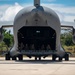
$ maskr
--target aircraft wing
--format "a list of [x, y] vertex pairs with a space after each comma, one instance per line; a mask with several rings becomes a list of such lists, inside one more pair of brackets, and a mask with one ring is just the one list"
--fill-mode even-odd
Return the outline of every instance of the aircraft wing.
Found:
[[75, 22], [61, 22], [61, 31], [62, 29], [65, 30], [72, 30], [72, 40], [75, 45]]
[[13, 25], [3, 25], [2, 28], [6, 28], [13, 27]]
[[75, 22], [61, 22], [61, 30], [72, 30], [74, 36], [75, 34]]
[[66, 29], [70, 28], [74, 28], [75, 30], [75, 22], [61, 22], [61, 28], [65, 29], [66, 27]]
[[0, 40], [2, 37], [1, 38], [2, 34], [2, 29], [5, 28], [12, 28], [13, 26], [13, 21], [0, 21]]
[[6, 28], [13, 27], [13, 21], [0, 21], [0, 28]]

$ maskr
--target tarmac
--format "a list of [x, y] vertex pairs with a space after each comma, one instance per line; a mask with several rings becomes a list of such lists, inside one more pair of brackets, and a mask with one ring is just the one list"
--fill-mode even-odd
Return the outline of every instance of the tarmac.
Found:
[[11, 61], [13, 60], [7, 61], [2, 57], [0, 59], [0, 75], [75, 75], [75, 58], [70, 58], [70, 60], [68, 61], [64, 61], [64, 60], [60, 62], [58, 60], [56, 61], [52, 61], [51, 58], [42, 59], [41, 61], [37, 61], [39, 60], [35, 61], [34, 58], [30, 59], [28, 58], [24, 58], [24, 60], [22, 61], [17, 61], [19, 60], [15, 61]]

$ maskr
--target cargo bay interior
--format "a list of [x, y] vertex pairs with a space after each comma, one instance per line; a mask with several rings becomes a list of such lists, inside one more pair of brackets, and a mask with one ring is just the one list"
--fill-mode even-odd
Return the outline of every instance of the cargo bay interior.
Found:
[[17, 34], [18, 38], [18, 46], [19, 50], [56, 50], [56, 34], [55, 30], [50, 27], [46, 26], [31, 26], [27, 27], [29, 26], [25, 26], [23, 27], [20, 29], [19, 29]]

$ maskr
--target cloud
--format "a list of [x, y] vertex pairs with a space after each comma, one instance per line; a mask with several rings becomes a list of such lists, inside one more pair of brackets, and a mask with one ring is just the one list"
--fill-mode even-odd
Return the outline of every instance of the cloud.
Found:
[[12, 6], [10, 5], [5, 11], [2, 15], [2, 13], [0, 10], [0, 21], [10, 21], [14, 20], [15, 15], [24, 7], [21, 6], [17, 3], [16, 2], [14, 6]]
[[53, 2], [57, 0], [55, 0], [42, 0], [48, 2]]
[[74, 22], [75, 18], [75, 14], [74, 16], [67, 16], [65, 15], [64, 21]]
[[[74, 12], [75, 8], [74, 6], [70, 7], [67, 7], [61, 4], [40, 4], [42, 5], [52, 9], [57, 13], [61, 21], [65, 21], [74, 22], [75, 16], [75, 10]], [[0, 21], [13, 21], [16, 14], [24, 7], [31, 6], [31, 4], [23, 4], [23, 6], [17, 3], [17, 2], [13, 5], [5, 5], [1, 6], [0, 4]], [[47, 0], [50, 1], [55, 1], [53, 0]]]
[[3, 15], [3, 14], [9, 6], [10, 5], [0, 5], [0, 19]]
[[75, 12], [74, 9], [75, 11], [75, 6], [71, 6], [70, 8], [70, 6], [68, 7], [61, 4], [42, 4], [42, 5], [52, 9], [57, 13], [61, 21], [65, 21], [74, 22], [75, 16]]

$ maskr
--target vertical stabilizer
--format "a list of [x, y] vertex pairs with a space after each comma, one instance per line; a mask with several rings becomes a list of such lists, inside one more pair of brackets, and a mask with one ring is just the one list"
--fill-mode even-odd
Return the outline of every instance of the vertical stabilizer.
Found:
[[40, 0], [34, 0], [34, 6], [36, 7], [40, 6]]

